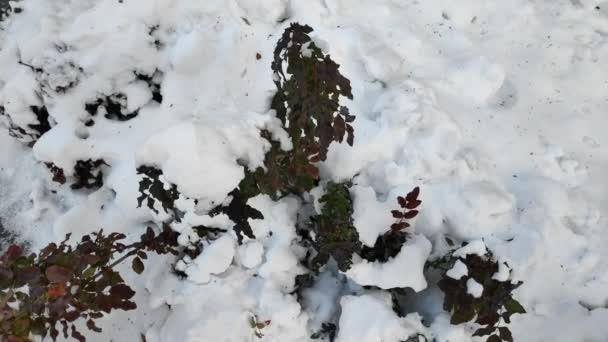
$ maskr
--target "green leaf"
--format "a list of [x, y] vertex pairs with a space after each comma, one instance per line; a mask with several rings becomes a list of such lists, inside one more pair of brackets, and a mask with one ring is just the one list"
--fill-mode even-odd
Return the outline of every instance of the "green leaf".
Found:
[[96, 268], [92, 267], [88, 267], [82, 274], [82, 277], [85, 279], [91, 278], [95, 273]]
[[463, 307], [461, 306], [456, 308], [456, 309], [452, 315], [450, 323], [453, 325], [456, 325], [471, 321], [475, 316], [475, 312], [473, 308], [470, 306]]
[[506, 310], [510, 313], [513, 314], [517, 313], [522, 314], [526, 313], [526, 311], [522, 305], [516, 300], [515, 299], [511, 299], [504, 305]]
[[132, 268], [135, 273], [140, 274], [144, 271], [144, 265], [142, 261], [139, 257], [135, 257], [132, 262]]
[[501, 337], [503, 341], [509, 342], [513, 342], [513, 338], [510, 330], [506, 327], [500, 327], [499, 330], [500, 337]]
[[501, 338], [497, 335], [492, 335], [485, 341], [488, 342], [502, 342]]

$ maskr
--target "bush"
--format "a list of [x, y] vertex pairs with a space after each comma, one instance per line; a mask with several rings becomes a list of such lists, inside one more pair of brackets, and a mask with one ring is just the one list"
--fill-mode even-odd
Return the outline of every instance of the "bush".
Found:
[[12, 245], [0, 259], [0, 335], [12, 342], [30, 341], [30, 335], [49, 336], [55, 341], [61, 331], [65, 339], [69, 336], [80, 341], [85, 341], [84, 337], [76, 328], [73, 322], [79, 319], [86, 320], [87, 328], [98, 333], [102, 330], [95, 325], [95, 320], [114, 310], [133, 310], [137, 305], [131, 300], [135, 293], [113, 267], [133, 256], [132, 267], [135, 272], [142, 273], [144, 266], [142, 260], [147, 259], [147, 252], [176, 254], [176, 233], [166, 227], [158, 235], [150, 228], [141, 236], [139, 241], [128, 245], [119, 242], [125, 238], [125, 234], [113, 233], [106, 235], [102, 231], [89, 235], [85, 235], [77, 245], [73, 247], [67, 243], [70, 235], [58, 245], [53, 242], [36, 254], [24, 255], [20, 246]]

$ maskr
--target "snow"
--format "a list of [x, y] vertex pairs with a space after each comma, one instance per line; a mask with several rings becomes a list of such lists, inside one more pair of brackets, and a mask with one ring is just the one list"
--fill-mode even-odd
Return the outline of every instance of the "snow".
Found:
[[468, 275], [468, 269], [466, 265], [460, 260], [456, 260], [456, 261], [451, 269], [446, 272], [446, 275], [451, 278], [458, 280], [462, 278], [463, 277]]
[[[362, 296], [346, 296], [342, 297], [340, 304], [342, 308], [342, 312], [339, 325], [341, 328], [335, 342], [363, 341], [376, 342], [395, 342], [402, 341], [419, 332], [420, 324], [416, 319], [415, 314], [401, 318], [392, 311], [390, 301], [383, 300], [370, 295]], [[370, 311], [375, 314], [369, 315]]]
[[204, 247], [202, 253], [192, 261], [192, 263], [187, 266], [184, 272], [188, 275], [188, 279], [198, 284], [203, 284], [208, 283], [213, 275], [221, 274], [228, 269], [232, 262], [235, 254], [235, 240], [229, 235], [223, 235], [223, 236]]
[[[110, 315], [103, 322], [104, 334], [83, 331], [90, 341], [139, 340], [142, 333], [149, 342], [186, 341], [256, 341], [248, 318], [273, 321], [263, 331], [263, 341], [308, 341], [325, 321], [339, 324], [338, 341], [399, 341], [423, 331], [438, 342], [470, 342], [470, 327], [449, 325], [449, 316], [441, 310], [441, 294], [422, 273], [426, 258], [448, 252], [444, 237], [469, 244], [453, 253], [458, 258], [492, 252], [500, 263], [494, 280], [525, 282], [514, 292], [529, 314], [513, 316], [510, 328], [516, 341], [605, 342], [608, 331], [608, 254], [607, 250], [608, 187], [604, 186], [608, 169], [605, 60], [608, 56], [608, 3], [599, 0], [539, 1], [428, 0], [312, 1], [263, 0], [207, 1], [186, 0], [64, 1], [21, 0], [22, 13], [12, 15], [0, 29], [0, 100], [14, 125], [36, 124], [29, 106], [47, 105], [52, 126], [31, 149], [10, 139], [4, 126], [0, 131], [3, 152], [0, 158], [0, 225], [36, 250], [73, 232], [75, 238], [100, 229], [123, 232], [134, 240], [152, 223], [161, 224], [167, 217], [137, 206], [139, 165], [156, 166], [183, 195], [177, 206], [185, 213], [179, 226], [181, 244], [205, 243], [201, 256], [178, 265], [189, 277], [181, 280], [171, 272], [174, 261], [151, 256], [143, 276], [130, 275], [128, 265], [122, 273], [137, 291], [138, 311]], [[286, 150], [293, 147], [268, 105], [275, 90], [270, 65], [276, 40], [292, 20], [312, 26], [314, 43], [332, 56], [353, 86], [354, 100], [344, 102], [355, 116], [355, 145], [332, 144], [327, 161], [319, 165], [323, 179], [353, 182], [354, 222], [362, 243], [368, 247], [395, 222], [389, 211], [397, 208], [396, 197], [406, 195], [414, 186], [421, 186], [421, 212], [408, 229], [411, 237], [398, 255], [384, 264], [353, 258], [354, 266], [344, 275], [327, 269], [299, 303], [294, 293], [294, 276], [308, 272], [302, 265], [307, 250], [299, 245], [295, 227], [301, 223], [302, 198], [288, 197], [276, 202], [263, 195], [248, 201], [266, 217], [250, 221], [255, 237], [238, 246], [226, 215], [209, 216], [209, 210], [223, 201], [244, 175], [243, 165], [260, 167], [268, 147], [258, 131], [267, 128]], [[52, 182], [43, 162], [52, 162], [70, 176], [77, 159], [101, 159], [111, 165], [104, 170], [104, 187], [95, 191], [75, 191]], [[137, 118], [124, 122], [108, 120], [99, 112], [92, 127], [86, 126], [85, 102], [121, 92], [125, 94], [127, 110], [140, 110]], [[360, 287], [369, 285], [381, 288], [408, 287], [416, 291], [407, 302], [420, 311], [427, 330], [413, 313], [401, 319], [392, 312], [390, 301]], [[151, 100], [151, 90], [134, 75], [161, 71], [162, 105]], [[207, 225], [229, 230], [213, 242], [198, 241], [194, 225]], [[78, 85], [64, 93], [44, 92], [39, 83], [60, 87], [76, 79]], [[469, 274], [458, 260], [448, 275], [458, 280]], [[49, 71], [41, 77], [20, 61]], [[470, 295], [479, 295], [484, 289], [471, 282]], [[318, 200], [321, 186], [310, 194]]]
[[498, 281], [504, 282], [508, 280], [510, 275], [510, 269], [506, 263], [507, 262], [499, 262], [498, 265], [499, 269], [498, 270], [492, 277], [492, 279], [494, 279]]
[[469, 279], [468, 279], [466, 284], [467, 286], [467, 293], [476, 298], [480, 298], [482, 296], [484, 287], [472, 278], [471, 278]]
[[482, 240], [475, 240], [455, 251], [453, 254], [454, 257], [465, 258], [469, 255], [485, 256], [487, 252], [487, 248], [485, 244]]
[[414, 235], [409, 238], [396, 256], [385, 263], [375, 262], [370, 262], [364, 259], [359, 263], [354, 263], [346, 273], [347, 276], [357, 283], [363, 286], [376, 286], [383, 289], [400, 288], [411, 288], [415, 291], [418, 292], [426, 288], [427, 284], [424, 274], [424, 265], [431, 252], [431, 243], [426, 237], [419, 235]]

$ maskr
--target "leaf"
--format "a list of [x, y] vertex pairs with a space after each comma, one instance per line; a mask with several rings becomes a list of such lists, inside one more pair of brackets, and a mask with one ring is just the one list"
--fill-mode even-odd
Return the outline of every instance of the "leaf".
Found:
[[391, 229], [394, 230], [399, 230], [407, 228], [411, 225], [410, 224], [406, 222], [399, 222], [391, 225]]
[[110, 290], [110, 295], [117, 298], [125, 300], [132, 298], [135, 294], [135, 293], [128, 285], [124, 284], [120, 284], [113, 286]]
[[406, 204], [407, 203], [405, 198], [401, 196], [398, 196], [397, 199], [398, 203], [401, 208], [405, 208]]
[[516, 300], [512, 298], [504, 305], [507, 311], [512, 314], [519, 313], [517, 314], [522, 314], [526, 313], [526, 311], [522, 305]]
[[406, 195], [406, 201], [409, 202], [413, 202], [417, 200], [420, 193], [420, 189], [419, 187], [415, 187], [411, 192]]
[[88, 329], [98, 333], [102, 332], [102, 329], [96, 326], [95, 322], [91, 319], [89, 319], [86, 323], [86, 325]]
[[414, 209], [418, 208], [421, 204], [422, 202], [419, 200], [414, 200], [416, 201], [411, 201], [407, 203], [406, 208], [409, 209]]
[[135, 273], [140, 274], [144, 271], [144, 265], [142, 261], [139, 257], [135, 257], [132, 262], [132, 268]]
[[490, 335], [495, 331], [495, 327], [493, 326], [489, 326], [481, 328], [480, 328], [475, 331], [473, 335], [474, 336], [485, 336]]
[[86, 338], [81, 334], [77, 331], [74, 325], [72, 325], [71, 328], [71, 337], [72, 337], [80, 342], [86, 342]]
[[501, 338], [497, 335], [492, 335], [485, 341], [488, 342], [502, 342]]
[[61, 282], [63, 283], [58, 283], [49, 288], [48, 292], [47, 292], [49, 299], [53, 300], [57, 298], [62, 297], [66, 295], [66, 288], [65, 283]]
[[82, 274], [83, 279], [87, 279], [93, 277], [91, 276], [95, 275], [96, 268], [94, 267], [90, 267], [86, 269]]
[[394, 218], [403, 218], [404, 216], [402, 212], [398, 210], [392, 210], [391, 213]]
[[71, 271], [68, 269], [60, 266], [54, 265], [52, 265], [46, 269], [45, 274], [50, 283], [62, 283], [67, 282], [69, 279], [70, 281]]
[[502, 340], [508, 342], [513, 342], [513, 337], [511, 331], [506, 327], [500, 327], [499, 329], [499, 333]]
[[475, 316], [475, 312], [473, 308], [470, 306], [458, 306], [452, 315], [450, 323], [453, 325], [456, 325], [471, 321]]
[[10, 245], [7, 250], [6, 254], [9, 260], [12, 259], [19, 257], [22, 253], [23, 251], [21, 247], [17, 245]]
[[419, 213], [418, 210], [411, 210], [403, 214], [403, 218], [407, 219], [411, 219], [415, 218], [418, 214]]

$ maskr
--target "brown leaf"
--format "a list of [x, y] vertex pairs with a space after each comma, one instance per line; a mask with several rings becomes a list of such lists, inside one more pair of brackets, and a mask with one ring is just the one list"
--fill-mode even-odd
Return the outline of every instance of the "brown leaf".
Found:
[[403, 213], [401, 211], [397, 210], [392, 210], [391, 213], [394, 218], [403, 218]]

